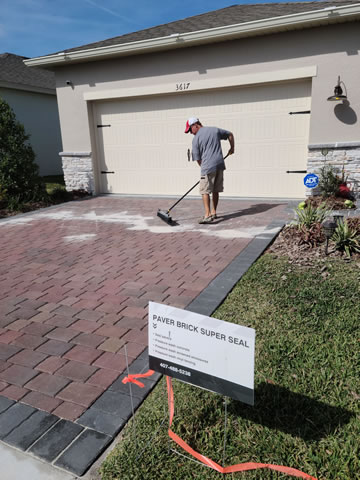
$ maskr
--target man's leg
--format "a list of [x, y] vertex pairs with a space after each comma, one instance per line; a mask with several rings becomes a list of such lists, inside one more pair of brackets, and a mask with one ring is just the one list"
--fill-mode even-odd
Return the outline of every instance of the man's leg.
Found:
[[211, 211], [212, 216], [216, 218], [216, 213], [219, 200], [219, 192], [223, 192], [223, 170], [217, 170], [214, 181], [212, 193], [212, 201], [213, 207]]
[[210, 195], [208, 194], [202, 194], [202, 196], [205, 212], [205, 217], [207, 217], [211, 216], [210, 205]]
[[219, 199], [219, 193], [217, 192], [213, 192], [212, 197], [212, 201], [213, 207], [211, 213], [211, 215], [216, 215], [217, 207]]

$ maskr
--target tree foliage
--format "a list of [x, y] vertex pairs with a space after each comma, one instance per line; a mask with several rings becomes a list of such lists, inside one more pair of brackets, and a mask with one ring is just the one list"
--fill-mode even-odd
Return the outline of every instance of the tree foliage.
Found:
[[29, 142], [29, 137], [26, 133], [23, 125], [17, 121], [15, 114], [8, 104], [0, 96], [0, 190], [7, 201], [21, 203], [46, 199], [46, 190], [39, 174], [39, 169], [35, 161], [35, 154]]

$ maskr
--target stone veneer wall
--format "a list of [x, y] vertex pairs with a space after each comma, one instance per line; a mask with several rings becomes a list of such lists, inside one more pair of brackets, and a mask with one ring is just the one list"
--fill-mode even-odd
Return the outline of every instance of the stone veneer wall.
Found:
[[[321, 144], [309, 145], [309, 152], [307, 170], [310, 173], [314, 173], [319, 174], [322, 167], [326, 165], [333, 165], [338, 171], [340, 175], [343, 167], [348, 178], [348, 185], [352, 190], [356, 198], [360, 199], [360, 142], [343, 142], [345, 143]], [[306, 196], [317, 195], [320, 193], [317, 187], [313, 189], [306, 189]], [[328, 150], [326, 156], [322, 153], [324, 149]]]
[[91, 152], [61, 152], [59, 154], [62, 158], [62, 164], [66, 188], [67, 191], [78, 190], [84, 190], [91, 194], [95, 194], [95, 183]]

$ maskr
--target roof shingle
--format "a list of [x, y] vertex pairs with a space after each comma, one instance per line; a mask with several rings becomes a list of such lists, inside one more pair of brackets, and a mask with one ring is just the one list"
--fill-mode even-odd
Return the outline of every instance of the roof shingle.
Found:
[[321, 10], [328, 7], [335, 7], [355, 4], [359, 4], [360, 0], [345, 0], [295, 2], [283, 3], [243, 4], [239, 4], [165, 24], [123, 35], [65, 50], [63, 52], [71, 52], [122, 44], [168, 36], [177, 33], [187, 33], [219, 27], [239, 24], [253, 21], [318, 10]]
[[55, 75], [54, 73], [44, 69], [36, 67], [28, 68], [22, 61], [28, 58], [9, 53], [2, 53], [0, 56], [0, 82], [6, 82], [6, 84], [11, 84], [19, 88], [22, 86], [27, 87], [33, 87], [50, 89], [55, 90]]

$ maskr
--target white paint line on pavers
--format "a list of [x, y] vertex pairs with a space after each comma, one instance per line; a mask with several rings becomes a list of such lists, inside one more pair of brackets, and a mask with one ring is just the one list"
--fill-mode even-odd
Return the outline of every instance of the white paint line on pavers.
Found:
[[[9, 225], [7, 226], [29, 225], [33, 222], [42, 219], [60, 221], [64, 222], [73, 221], [95, 222], [97, 226], [102, 223], [106, 223], [121, 224], [127, 226], [127, 230], [140, 231], [146, 231], [156, 234], [195, 232], [208, 236], [212, 236], [224, 239], [239, 238], [250, 238], [267, 234], [274, 234], [278, 232], [279, 228], [275, 228], [269, 229], [265, 226], [241, 227], [241, 221], [233, 222], [232, 220], [233, 228], [224, 229], [221, 224], [216, 223], [200, 227], [197, 223], [184, 223], [180, 225], [172, 226], [164, 224], [156, 225], [148, 223], [158, 219], [157, 217], [149, 216], [143, 216], [139, 214], [130, 214], [126, 211], [99, 215], [94, 211], [82, 214], [75, 213], [70, 210], [63, 210], [59, 212], [39, 212], [33, 215], [25, 216], [17, 218], [11, 218], [5, 221], [0, 222], [0, 226]], [[86, 241], [91, 240], [96, 234], [85, 234], [78, 235], [69, 235], [64, 237], [65, 242], [78, 241]]]

